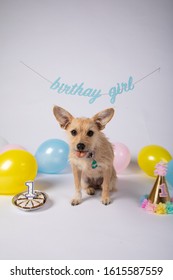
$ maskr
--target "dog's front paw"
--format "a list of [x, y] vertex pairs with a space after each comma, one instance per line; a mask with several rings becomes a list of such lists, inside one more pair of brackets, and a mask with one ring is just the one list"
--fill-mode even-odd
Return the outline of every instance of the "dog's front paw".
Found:
[[111, 202], [110, 198], [108, 197], [102, 197], [102, 203], [105, 205], [109, 205]]
[[75, 198], [73, 200], [72, 198], [71, 205], [74, 206], [79, 205], [81, 203], [81, 199]]
[[74, 196], [71, 202], [71, 205], [74, 206], [75, 206], [81, 203], [82, 198], [81, 191], [77, 191]]

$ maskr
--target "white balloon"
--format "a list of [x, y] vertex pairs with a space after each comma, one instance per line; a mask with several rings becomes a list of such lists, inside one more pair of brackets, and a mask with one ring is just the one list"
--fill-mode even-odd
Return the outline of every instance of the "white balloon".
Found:
[[2, 137], [0, 135], [0, 148], [1, 148], [8, 144], [8, 141]]

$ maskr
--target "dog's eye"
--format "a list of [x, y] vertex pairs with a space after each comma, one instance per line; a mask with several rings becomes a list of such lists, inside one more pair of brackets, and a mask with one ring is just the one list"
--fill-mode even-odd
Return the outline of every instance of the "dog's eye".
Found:
[[89, 137], [92, 137], [94, 133], [92, 130], [89, 130], [87, 134]]
[[72, 136], [76, 136], [77, 135], [77, 131], [76, 130], [72, 130], [71, 132]]

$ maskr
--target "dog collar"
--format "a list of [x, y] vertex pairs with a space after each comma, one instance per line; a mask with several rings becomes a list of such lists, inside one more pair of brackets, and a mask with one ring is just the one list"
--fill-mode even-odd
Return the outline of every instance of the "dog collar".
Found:
[[93, 160], [91, 164], [92, 169], [94, 169], [98, 167], [97, 161], [94, 159], [95, 152], [89, 152], [87, 158], [92, 158]]

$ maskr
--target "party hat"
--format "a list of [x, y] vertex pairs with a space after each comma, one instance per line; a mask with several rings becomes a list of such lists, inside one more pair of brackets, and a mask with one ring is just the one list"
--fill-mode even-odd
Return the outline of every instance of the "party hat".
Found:
[[151, 213], [162, 214], [173, 214], [173, 198], [170, 197], [168, 189], [165, 178], [165, 176], [167, 172], [167, 167], [166, 163], [162, 162], [161, 162], [156, 165], [156, 168], [154, 174], [158, 176], [157, 177], [153, 187], [150, 194], [144, 196], [140, 198], [141, 207]]
[[149, 201], [154, 204], [165, 203], [170, 202], [171, 200], [168, 189], [167, 184], [165, 178], [167, 171], [167, 167], [166, 163], [162, 162], [161, 162], [157, 164], [156, 167], [154, 174], [158, 176], [157, 177], [152, 190], [148, 198]]

